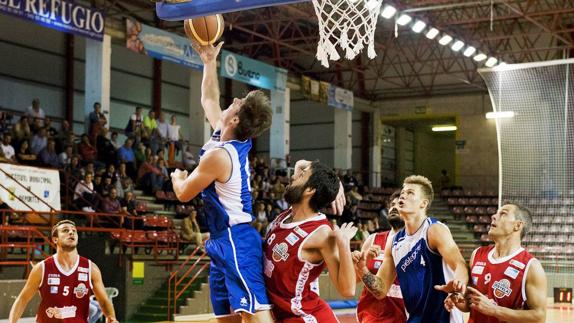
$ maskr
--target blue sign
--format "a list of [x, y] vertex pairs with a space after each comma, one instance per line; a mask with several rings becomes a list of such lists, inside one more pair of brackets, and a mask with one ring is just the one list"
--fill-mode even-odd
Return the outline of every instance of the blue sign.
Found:
[[342, 109], [349, 111], [353, 110], [354, 100], [354, 95], [352, 91], [331, 85], [330, 84], [328, 91], [328, 105], [335, 108]]
[[191, 46], [190, 40], [184, 37], [142, 24], [136, 21], [126, 20], [126, 45], [128, 49], [139, 53], [143, 53], [149, 56], [157, 59], [169, 61], [197, 69], [201, 69], [203, 65], [201, 59]]
[[105, 20], [103, 13], [94, 8], [85, 7], [70, 0], [0, 0], [0, 12], [4, 12], [24, 19], [30, 20], [36, 23], [50, 28], [99, 40], [103, 39]]
[[220, 72], [221, 76], [239, 81], [261, 88], [273, 90], [286, 90], [287, 70], [280, 68], [243, 56], [232, 53], [228, 51], [222, 50]]

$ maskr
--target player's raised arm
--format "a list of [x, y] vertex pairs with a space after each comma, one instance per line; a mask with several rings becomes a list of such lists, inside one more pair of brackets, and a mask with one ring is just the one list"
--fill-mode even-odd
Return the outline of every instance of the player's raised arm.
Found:
[[358, 273], [366, 288], [378, 299], [383, 299], [387, 294], [392, 284], [396, 277], [396, 273], [391, 248], [393, 239], [388, 239], [385, 248], [384, 260], [376, 275], [372, 274], [368, 269], [366, 265], [366, 254], [363, 253], [359, 259], [355, 259], [356, 270]]
[[430, 227], [428, 232], [429, 246], [432, 250], [436, 250], [442, 257], [446, 263], [454, 272], [454, 277], [452, 281], [448, 282], [441, 290], [448, 293], [459, 293], [464, 294], [466, 290], [466, 286], [469, 280], [468, 269], [465, 260], [453, 239], [449, 229], [444, 224], [435, 224]]
[[106, 292], [101, 275], [101, 272], [95, 263], [92, 262], [91, 271], [91, 276], [94, 294], [106, 318], [106, 323], [114, 323], [118, 322], [116, 318], [115, 311], [113, 305]]
[[34, 295], [38, 290], [42, 281], [44, 263], [40, 263], [35, 265], [32, 270], [23, 289], [18, 296], [12, 306], [9, 315], [9, 323], [16, 323], [21, 317], [27, 305]]
[[186, 202], [192, 199], [212, 183], [216, 180], [222, 182], [226, 182], [231, 174], [231, 161], [228, 152], [224, 149], [215, 149], [205, 154], [200, 160], [199, 164], [190, 175], [185, 171], [176, 170], [171, 175], [173, 188], [177, 198], [182, 202]]
[[201, 90], [201, 103], [207, 118], [212, 128], [215, 129], [219, 128], [219, 123], [221, 116], [221, 109], [219, 100], [220, 94], [217, 71], [217, 57], [224, 42], [220, 42], [217, 46], [210, 45], [202, 46], [192, 41], [192, 46], [200, 56], [203, 62], [203, 76]]

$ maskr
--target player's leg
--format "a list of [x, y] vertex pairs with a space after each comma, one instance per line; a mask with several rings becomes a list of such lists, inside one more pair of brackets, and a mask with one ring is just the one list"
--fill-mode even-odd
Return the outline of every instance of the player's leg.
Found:
[[206, 242], [206, 250], [211, 259], [209, 278], [210, 298], [214, 314], [215, 314], [217, 322], [226, 323], [241, 322], [241, 317], [232, 312], [229, 301], [229, 297], [225, 283], [225, 265], [222, 261], [222, 252], [226, 245], [221, 243], [220, 239], [211, 239]]
[[226, 285], [229, 296], [229, 302], [233, 310], [237, 313], [241, 313], [244, 322], [273, 322], [270, 311], [271, 306], [268, 300], [263, 275], [263, 267], [262, 260], [263, 256], [262, 245], [262, 240], [260, 236], [252, 226], [247, 224], [243, 225], [239, 225], [229, 229], [229, 253], [226, 254]]

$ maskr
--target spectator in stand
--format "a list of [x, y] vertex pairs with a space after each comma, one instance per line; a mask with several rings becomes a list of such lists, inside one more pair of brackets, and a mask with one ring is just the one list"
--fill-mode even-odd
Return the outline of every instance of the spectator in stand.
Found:
[[[120, 201], [121, 203], [122, 211], [130, 216], [136, 217], [140, 216], [137, 211], [137, 206], [134, 193], [127, 191], [125, 195], [124, 199]], [[130, 229], [141, 229], [143, 226], [143, 221], [140, 219], [133, 219], [127, 218], [125, 222], [124, 221], [125, 228]]]
[[146, 148], [144, 143], [143, 142], [139, 142], [134, 152], [135, 156], [135, 159], [138, 170], [140, 166], [147, 160], [146, 155]]
[[151, 156], [139, 167], [138, 173], [137, 182], [145, 192], [153, 194], [158, 190], [162, 188], [163, 184], [166, 179], [161, 171], [157, 166], [157, 156]]
[[64, 151], [59, 154], [58, 158], [60, 167], [65, 168], [66, 168], [70, 165], [73, 154], [73, 146], [71, 145], [66, 145]]
[[107, 168], [104, 174], [104, 176], [109, 177], [112, 179], [112, 183], [114, 183], [118, 181], [119, 179], [119, 174], [116, 170], [115, 165], [112, 163], [110, 163]]
[[166, 162], [163, 158], [159, 158], [157, 162], [157, 166], [160, 170], [162, 174], [164, 179], [162, 185], [161, 190], [166, 190], [167, 187], [172, 188], [171, 182], [170, 179], [169, 172], [166, 166]]
[[266, 229], [269, 222], [268, 217], [268, 213], [267, 215], [265, 204], [261, 202], [258, 202], [256, 206], [255, 216], [255, 220], [253, 224], [256, 230], [262, 235], [266, 234]]
[[157, 132], [163, 144], [167, 143], [168, 137], [168, 130], [169, 126], [168, 122], [166, 122], [164, 113], [162, 112], [161, 112], [157, 121]]
[[182, 161], [185, 169], [189, 171], [191, 171], [196, 167], [197, 163], [193, 154], [193, 148], [191, 144], [187, 144], [184, 149], [182, 155]]
[[122, 189], [124, 193], [124, 197], [126, 192], [133, 192], [134, 187], [133, 183], [133, 179], [127, 174], [127, 170], [126, 163], [121, 163], [119, 164], [118, 169], [118, 174]]
[[95, 192], [99, 194], [101, 197], [103, 194], [103, 185], [102, 176], [100, 173], [96, 173], [94, 176], [93, 184], [93, 188]]
[[96, 163], [97, 154], [97, 150], [96, 147], [91, 144], [88, 135], [84, 134], [81, 137], [81, 141], [78, 145], [78, 151], [84, 163], [85, 162], [92, 162]]
[[184, 218], [182, 228], [181, 237], [184, 241], [188, 241], [192, 243], [196, 246], [202, 245], [203, 241], [209, 239], [209, 233], [202, 233], [199, 225], [197, 219], [197, 211], [194, 207], [190, 212], [188, 217]]
[[120, 213], [122, 210], [122, 208], [120, 200], [118, 199], [117, 190], [114, 186], [109, 191], [109, 192], [108, 196], [104, 197], [101, 204], [101, 208], [103, 212], [108, 213]]
[[94, 185], [92, 180], [93, 173], [87, 173], [82, 181], [77, 183], [74, 192], [74, 202], [76, 206], [85, 212], [95, 212], [92, 206], [96, 204], [97, 198], [96, 192], [94, 190]]
[[109, 195], [112, 189], [116, 189], [116, 197], [117, 195], [117, 190], [114, 185], [111, 177], [105, 176], [105, 173], [102, 177], [101, 192], [101, 196], [105, 197]]
[[280, 210], [279, 212], [276, 212], [277, 208], [274, 208], [273, 204], [270, 203], [266, 203], [265, 206], [266, 211], [268, 218], [269, 223], [270, 223], [275, 220], [275, 218], [280, 214]]
[[44, 120], [44, 128], [46, 128], [48, 137], [51, 138], [57, 138], [58, 134], [59, 134], [57, 130], [53, 127], [51, 119], [48, 117], [47, 116]]
[[441, 190], [450, 188], [451, 186], [451, 181], [449, 176], [448, 175], [446, 170], [444, 169], [442, 170], [441, 171], [440, 184], [440, 188]]
[[72, 132], [68, 132], [63, 139], [61, 136], [61, 141], [60, 143], [61, 147], [65, 147], [67, 145], [71, 145], [73, 148], [73, 154], [78, 154], [78, 150], [76, 141], [76, 137], [74, 133]]
[[177, 120], [175, 115], [173, 115], [172, 114], [170, 123], [168, 126], [168, 131], [167, 133], [169, 142], [175, 144], [175, 155], [181, 148], [180, 143], [181, 133], [180, 129], [180, 125], [177, 124]]
[[29, 117], [34, 118], [40, 118], [42, 122], [44, 118], [45, 120], [45, 114], [44, 110], [40, 107], [40, 99], [36, 98], [32, 100], [32, 105], [27, 108], [26, 113]]
[[95, 146], [98, 135], [99, 136], [101, 129], [105, 127], [107, 120], [105, 116], [101, 111], [101, 105], [98, 101], [93, 104], [93, 111], [88, 115], [89, 128], [88, 135], [90, 140]]
[[60, 167], [60, 162], [57, 154], [55, 148], [55, 141], [53, 138], [49, 138], [47, 142], [47, 146], [40, 152], [39, 156], [42, 163], [50, 167], [56, 168]]
[[123, 146], [118, 149], [117, 153], [118, 163], [125, 163], [126, 173], [130, 178], [134, 179], [137, 172], [135, 154], [132, 148], [133, 140], [127, 137]]
[[157, 128], [157, 123], [155, 117], [155, 112], [153, 109], [148, 112], [148, 115], [144, 117], [143, 121], [143, 125], [142, 138], [150, 139], [152, 135], [152, 134]]
[[[32, 131], [32, 133], [36, 133], [40, 130], [39, 129], [43, 127], [43, 119], [37, 118], [32, 118], [32, 121], [30, 126]], [[48, 129], [46, 129], [48, 134]]]
[[343, 223], [351, 223], [358, 224], [357, 208], [357, 204], [346, 204], [344, 208], [341, 217], [340, 222]]
[[[91, 173], [94, 177], [94, 175], [96, 172], [93, 162], [88, 162], [82, 169], [82, 178], [86, 175], [84, 174]], [[92, 180], [93, 178], [92, 176]]]
[[98, 136], [96, 140], [96, 145], [98, 160], [108, 162], [116, 159], [116, 150], [111, 141], [108, 137], [108, 128], [102, 127]]
[[19, 163], [31, 165], [35, 164], [37, 160], [37, 155], [32, 153], [30, 149], [28, 140], [24, 139], [20, 144], [17, 155], [17, 160]]
[[[280, 196], [280, 198], [276, 200], [275, 199], [275, 204], [281, 211], [286, 210], [287, 210], [289, 206], [286, 200], [285, 199], [283, 194], [278, 196]], [[276, 194], [275, 196], [277, 196]]]
[[29, 123], [29, 117], [25, 115], [21, 116], [19, 122], [17, 122], [14, 126], [13, 130], [14, 138], [17, 144], [19, 144], [22, 140], [27, 139], [31, 139], [32, 135], [31, 129]]
[[345, 188], [349, 190], [350, 189], [353, 187], [358, 187], [358, 180], [353, 176], [352, 169], [348, 169], [346, 174], [343, 177], [343, 181]]
[[73, 178], [70, 180], [75, 180], [83, 177], [82, 174], [82, 169], [80, 165], [79, 158], [79, 156], [75, 155], [74, 154], [71, 158], [70, 163], [66, 169], [70, 174]]
[[10, 133], [6, 132], [3, 136], [2, 144], [0, 146], [1, 149], [5, 158], [11, 162], [17, 162], [15, 150], [11, 143], [12, 143], [12, 136]]
[[121, 145], [118, 141], [118, 133], [115, 131], [111, 133], [111, 143], [114, 147], [116, 151], [117, 150], [121, 147]]
[[350, 204], [357, 204], [361, 201], [363, 200], [363, 196], [358, 192], [358, 186], [354, 185], [355, 186], [351, 186], [351, 190], [347, 193], [347, 203]]
[[125, 130], [126, 137], [127, 136], [131, 138], [135, 138], [136, 142], [138, 142], [141, 137], [142, 131], [142, 125], [143, 121], [142, 114], [142, 108], [138, 106], [139, 107], [136, 107], [135, 113], [131, 115], [130, 120], [129, 120]]
[[39, 154], [47, 145], [47, 132], [45, 128], [40, 128], [38, 132], [32, 138], [31, 145], [31, 149], [32, 153], [37, 154]]
[[[285, 185], [279, 181], [280, 180], [276, 177], [274, 181], [273, 180], [271, 190], [277, 197], [281, 197], [284, 195], [285, 189]], [[284, 210], [288, 208], [286, 207], [284, 208], [281, 209]]]

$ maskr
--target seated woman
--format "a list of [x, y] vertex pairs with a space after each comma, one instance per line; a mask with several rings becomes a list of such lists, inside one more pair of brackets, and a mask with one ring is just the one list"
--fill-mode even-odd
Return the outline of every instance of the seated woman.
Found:
[[21, 143], [17, 153], [16, 155], [17, 159], [18, 162], [24, 164], [32, 165], [36, 164], [37, 160], [37, 155], [31, 153], [29, 142], [26, 138]]

